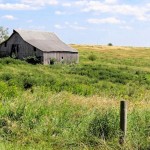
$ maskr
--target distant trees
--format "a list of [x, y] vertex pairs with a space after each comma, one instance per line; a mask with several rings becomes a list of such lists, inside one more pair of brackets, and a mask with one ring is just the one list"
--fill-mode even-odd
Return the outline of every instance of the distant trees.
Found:
[[112, 43], [108, 43], [108, 46], [113, 46], [113, 44]]
[[6, 38], [7, 40], [9, 36], [8, 33], [8, 28], [3, 28], [5, 27], [0, 26], [0, 43], [6, 40]]

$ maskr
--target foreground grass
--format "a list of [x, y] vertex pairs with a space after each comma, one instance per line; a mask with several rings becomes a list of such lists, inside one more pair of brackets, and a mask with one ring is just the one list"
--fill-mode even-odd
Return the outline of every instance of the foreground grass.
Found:
[[[28, 64], [25, 62], [8, 58], [0, 59], [0, 144], [0, 149], [115, 149], [132, 149], [149, 150], [150, 146], [150, 80], [149, 57], [150, 49], [146, 48], [115, 47], [89, 46], [71, 45], [75, 48], [79, 49], [80, 59], [80, 64], [63, 65], [59, 64], [52, 66], [34, 65]], [[128, 116], [128, 130], [126, 142], [123, 148], [117, 143], [120, 135], [119, 124], [119, 100], [123, 99], [123, 98], [127, 100], [129, 105]]]
[[[44, 93], [39, 89], [35, 89], [39, 92], [33, 94], [29, 91], [27, 91], [22, 95], [18, 97], [13, 100], [9, 100], [5, 102], [1, 108], [0, 114], [1, 116], [0, 124], [1, 128], [1, 138], [2, 146], [7, 149], [11, 147], [15, 149], [17, 144], [18, 148], [27, 149], [39, 149], [43, 147], [45, 149], [121, 149], [118, 143], [120, 133], [119, 128], [119, 103], [111, 100], [98, 97], [84, 98], [86, 97], [77, 96], [64, 92], [58, 94]], [[149, 135], [150, 113], [149, 106], [141, 103], [138, 103], [134, 105], [129, 103], [128, 122], [128, 130], [127, 139], [125, 147], [131, 149], [149, 149], [150, 144]]]

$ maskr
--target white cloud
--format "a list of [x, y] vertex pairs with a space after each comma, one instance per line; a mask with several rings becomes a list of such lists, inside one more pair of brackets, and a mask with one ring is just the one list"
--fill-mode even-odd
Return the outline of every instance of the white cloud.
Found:
[[131, 30], [134, 29], [130, 26], [124, 25], [126, 26], [120, 26], [121, 29]]
[[81, 9], [85, 12], [95, 11], [104, 12], [108, 12], [112, 10], [112, 6], [110, 7], [111, 6], [104, 3], [97, 1], [89, 1], [91, 2], [87, 2], [86, 4], [87, 5], [83, 7], [85, 8]]
[[80, 26], [77, 22], [71, 23], [70, 23], [66, 21], [64, 26], [63, 26], [59, 24], [54, 25], [55, 28], [60, 29], [64, 29], [69, 28], [75, 30], [86, 30], [87, 28], [88, 27]]
[[79, 25], [78, 22], [71, 23], [67, 22], [64, 23], [68, 26], [66, 27], [68, 27], [75, 30], [86, 30], [87, 28], [87, 27]]
[[5, 4], [0, 4], [0, 9], [5, 10], [34, 10], [38, 8], [36, 7], [31, 7], [30, 5], [15, 3], [17, 4], [7, 3]]
[[60, 25], [61, 24], [57, 24], [53, 26], [57, 29], [62, 29], [66, 28]]
[[75, 2], [74, 5], [81, 6], [86, 6], [89, 1], [87, 0], [79, 0]]
[[[142, 6], [136, 5], [123, 4], [119, 4], [118, 5], [117, 0], [105, 0], [104, 2], [93, 0], [80, 0], [75, 2], [74, 5], [75, 6], [81, 9], [82, 12], [87, 12], [102, 13], [106, 13], [110, 14], [121, 15], [132, 16], [138, 20], [146, 21], [150, 21], [150, 4], [146, 4]], [[114, 5], [109, 5], [112, 4]]]
[[39, 9], [44, 6], [49, 5], [57, 5], [58, 3], [58, 1], [56, 0], [20, 0], [20, 3], [19, 0], [18, 1], [18, 3], [4, 3], [3, 1], [1, 2], [0, 0], [0, 9], [5, 10], [35, 10]]
[[52, 5], [57, 5], [58, 3], [58, 1], [56, 0], [23, 0], [20, 2], [29, 4], [32, 5], [33, 5], [36, 6], [34, 5], [39, 6]]
[[69, 3], [63, 3], [62, 6], [67, 7], [71, 7], [72, 5], [72, 4], [68, 2]]
[[1, 17], [9, 20], [13, 20], [18, 19], [11, 15], [5, 15]]
[[88, 28], [86, 27], [77, 25], [73, 24], [75, 25], [69, 25], [70, 28], [77, 30], [86, 30]]
[[88, 23], [97, 24], [119, 24], [124, 23], [118, 19], [117, 19], [113, 17], [109, 17], [109, 18], [98, 19], [96, 18], [88, 19], [87, 21]]
[[55, 14], [58, 15], [65, 15], [66, 13], [67, 12], [59, 11], [55, 11]]
[[105, 3], [110, 4], [115, 4], [119, 1], [117, 0], [105, 0]]

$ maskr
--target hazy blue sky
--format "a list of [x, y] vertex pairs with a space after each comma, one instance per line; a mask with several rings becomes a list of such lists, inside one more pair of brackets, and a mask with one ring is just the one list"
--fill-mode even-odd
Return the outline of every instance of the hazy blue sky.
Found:
[[88, 44], [106, 44], [110, 42], [116, 45], [142, 46], [150, 46], [150, 0], [0, 0], [0, 26], [8, 27], [11, 34], [13, 29], [42, 30], [51, 32], [55, 32], [61, 39], [67, 43]]

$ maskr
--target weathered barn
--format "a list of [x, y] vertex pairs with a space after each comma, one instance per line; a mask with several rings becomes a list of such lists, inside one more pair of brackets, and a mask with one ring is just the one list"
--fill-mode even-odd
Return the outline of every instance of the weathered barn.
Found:
[[19, 59], [23, 59], [32, 56], [37, 58], [44, 64], [50, 64], [52, 59], [58, 62], [71, 63], [77, 63], [78, 61], [78, 51], [75, 49], [74, 49], [67, 45], [63, 42], [53, 33], [48, 32], [32, 31], [18, 30], [14, 30], [12, 35], [9, 38], [9, 39], [0, 44], [0, 57], [5, 57], [9, 56], [13, 57], [14, 56]]

